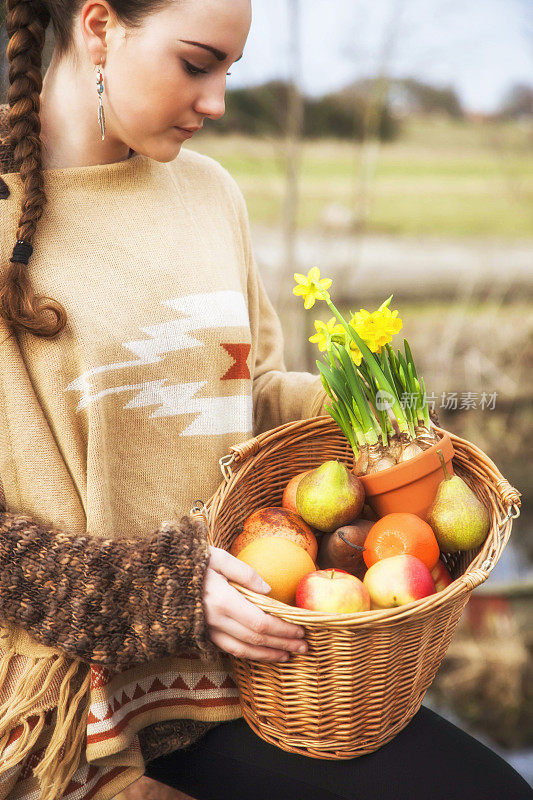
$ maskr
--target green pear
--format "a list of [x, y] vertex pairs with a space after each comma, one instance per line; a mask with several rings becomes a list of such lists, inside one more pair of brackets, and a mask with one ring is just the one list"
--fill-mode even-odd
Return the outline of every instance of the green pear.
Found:
[[309, 525], [323, 532], [332, 532], [345, 525], [357, 519], [364, 503], [365, 493], [362, 482], [343, 464], [334, 459], [324, 463], [304, 476], [298, 484], [296, 496], [296, 506], [299, 514]]
[[446, 553], [471, 550], [480, 546], [485, 541], [490, 525], [490, 519], [488, 510], [463, 480], [457, 475], [449, 476], [441, 450], [437, 450], [443, 469], [445, 477], [438, 487], [436, 496], [427, 516], [427, 521], [433, 530], [441, 552]]

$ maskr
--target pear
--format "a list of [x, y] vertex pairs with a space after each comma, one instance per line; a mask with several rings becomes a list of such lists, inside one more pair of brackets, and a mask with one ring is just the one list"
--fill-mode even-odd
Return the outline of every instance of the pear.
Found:
[[374, 522], [366, 519], [360, 518], [350, 525], [346, 525], [329, 534], [324, 534], [319, 548], [317, 562], [320, 569], [336, 568], [347, 572], [362, 580], [366, 571], [366, 565], [363, 559], [364, 542]]
[[485, 541], [490, 525], [489, 513], [487, 509], [463, 480], [457, 475], [449, 476], [441, 449], [437, 450], [443, 469], [445, 477], [438, 487], [436, 496], [427, 516], [427, 521], [433, 530], [441, 552], [446, 553], [471, 550], [480, 546]]
[[296, 505], [299, 514], [308, 524], [321, 531], [329, 533], [357, 519], [364, 504], [365, 492], [362, 482], [343, 464], [335, 460], [324, 463], [304, 476], [299, 482], [296, 494]]

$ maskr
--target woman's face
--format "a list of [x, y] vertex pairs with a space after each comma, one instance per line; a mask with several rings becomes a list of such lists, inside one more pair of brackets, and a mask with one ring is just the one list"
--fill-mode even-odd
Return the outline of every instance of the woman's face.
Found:
[[[136, 151], [162, 162], [173, 160], [188, 137], [183, 128], [200, 128], [206, 117], [217, 119], [224, 115], [226, 79], [229, 68], [242, 54], [251, 23], [250, 0], [180, 0], [146, 16], [140, 28], [125, 28], [111, 18], [106, 27], [103, 69], [104, 83], [103, 101], [106, 120], [106, 135], [123, 142]], [[96, 100], [96, 73], [93, 74], [94, 96]]]

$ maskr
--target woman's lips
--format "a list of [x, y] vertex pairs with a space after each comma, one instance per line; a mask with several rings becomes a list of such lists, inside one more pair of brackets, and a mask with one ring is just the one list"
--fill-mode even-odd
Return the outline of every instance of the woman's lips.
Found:
[[199, 128], [192, 130], [188, 130], [184, 128], [181, 128], [177, 126], [174, 126], [177, 131], [184, 137], [182, 138], [188, 138], [192, 137], [197, 130], [199, 130]]

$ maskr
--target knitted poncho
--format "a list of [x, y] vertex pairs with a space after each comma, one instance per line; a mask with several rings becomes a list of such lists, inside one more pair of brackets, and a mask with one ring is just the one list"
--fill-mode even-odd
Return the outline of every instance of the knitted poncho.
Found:
[[[258, 274], [252, 255], [248, 219], [242, 194], [226, 170], [209, 158], [184, 149], [174, 161], [162, 164], [139, 154], [119, 163], [44, 171], [46, 202], [27, 269], [36, 294], [54, 298], [66, 308], [68, 325], [54, 340], [13, 333], [0, 319], [0, 482], [0, 656], [0, 796], [109, 800], [144, 773], [146, 761], [191, 743], [213, 724], [242, 715], [227, 656], [209, 640], [202, 603], [203, 583], [209, 555], [206, 525], [189, 513], [196, 499], [207, 501], [222, 481], [218, 461], [235, 444], [285, 422], [322, 413], [326, 398], [319, 376], [285, 370], [281, 327]], [[8, 145], [1, 139], [6, 107], [0, 109], [0, 265], [5, 269], [13, 250], [23, 188]]]

